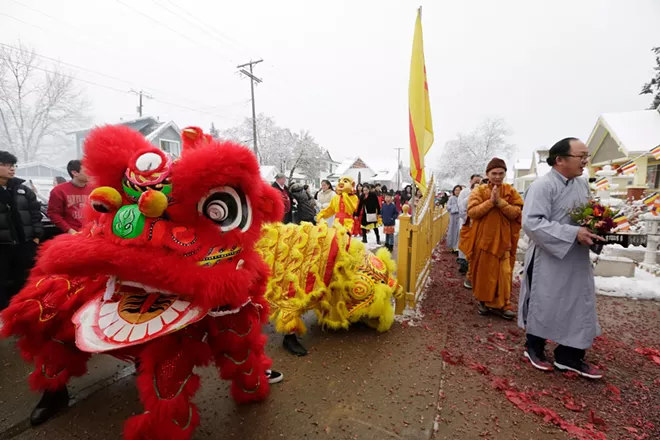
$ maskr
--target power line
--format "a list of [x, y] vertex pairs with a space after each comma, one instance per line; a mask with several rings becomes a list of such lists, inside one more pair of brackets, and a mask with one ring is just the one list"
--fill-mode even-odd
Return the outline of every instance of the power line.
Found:
[[[32, 68], [38, 70], [48, 73], [62, 76], [75, 81], [78, 81], [110, 90], [124, 94], [132, 93], [129, 91], [120, 89], [110, 86], [92, 81], [81, 79], [64, 73], [51, 70], [36, 66], [30, 66]], [[155, 101], [168, 105], [199, 113], [201, 113], [227, 120], [235, 120], [230, 118], [213, 113], [191, 107], [160, 99], [152, 98]], [[30, 65], [19, 61], [11, 60], [12, 62], [26, 66]], [[0, 56], [0, 60], [10, 61], [9, 60]]]
[[[58, 60], [54, 58], [39, 54], [33, 51], [29, 51], [25, 49], [4, 43], [0, 43], [1, 46], [21, 51], [25, 53], [31, 53], [38, 57], [60, 64], [101, 76], [133, 86], [136, 84], [121, 78], [110, 75], [70, 63]], [[170, 93], [150, 87], [146, 89], [168, 95], [170, 95]], [[230, 107], [239, 103], [245, 103], [245, 100], [241, 100], [240, 102], [236, 102], [225, 107]], [[222, 107], [212, 106], [209, 108], [217, 108], [221, 109]], [[73, 77], [77, 80], [85, 82], [79, 78]], [[206, 112], [202, 108], [197, 111]], [[196, 103], [201, 106], [204, 104]], [[102, 86], [107, 88], [109, 86]], [[160, 102], [165, 102], [161, 100]]]
[[185, 9], [179, 6], [170, 0], [166, 1], [190, 17], [198, 23], [205, 26], [213, 32], [232, 43], [236, 46], [236, 50], [242, 45], [229, 36], [207, 25], [200, 20]]
[[[207, 49], [214, 50], [200, 43], [185, 35], [173, 28], [150, 16], [120, 0], [115, 0], [116, 2], [121, 4], [127, 8], [147, 18], [158, 25], [163, 27], [173, 32], [191, 42], [197, 45], [205, 47]], [[233, 64], [233, 61], [224, 54], [217, 52], [219, 54]]]
[[[197, 20], [196, 22], [183, 16], [180, 14], [178, 14], [156, 0], [152, 0], [152, 2], [161, 8], [165, 10], [174, 16], [178, 19], [182, 19], [191, 24], [194, 28], [203, 32], [218, 41], [223, 45], [227, 45], [226, 42], [207, 30], [203, 27], [201, 21]], [[173, 5], [187, 14], [187, 15], [192, 16], [188, 12], [174, 4], [175, 3], [169, 2]], [[229, 58], [232, 63], [236, 62], [233, 59]], [[232, 49], [237, 50], [237, 47]]]

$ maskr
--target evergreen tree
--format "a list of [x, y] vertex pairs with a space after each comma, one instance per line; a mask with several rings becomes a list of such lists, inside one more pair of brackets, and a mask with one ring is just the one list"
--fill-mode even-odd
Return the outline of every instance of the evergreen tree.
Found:
[[653, 100], [649, 110], [657, 109], [660, 105], [660, 47], [655, 47], [651, 49], [655, 55], [657, 64], [654, 68], [655, 72], [655, 76], [651, 80], [650, 82], [644, 84], [640, 93], [640, 95], [650, 94], [653, 95]]
[[209, 133], [214, 139], [219, 139], [220, 137], [220, 131], [215, 127], [214, 123], [212, 123], [210, 128]]

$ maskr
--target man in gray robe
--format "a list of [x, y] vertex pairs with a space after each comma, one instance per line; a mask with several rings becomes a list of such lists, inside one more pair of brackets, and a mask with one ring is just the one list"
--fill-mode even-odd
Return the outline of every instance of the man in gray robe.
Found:
[[553, 167], [550, 172], [533, 183], [527, 191], [522, 216], [522, 228], [529, 238], [530, 244], [525, 257], [525, 273], [520, 292], [518, 325], [527, 331], [525, 357], [538, 369], [548, 371], [553, 368], [546, 358], [544, 348], [547, 339], [556, 342], [554, 367], [563, 371], [573, 371], [582, 376], [595, 379], [603, 377], [603, 373], [584, 361], [585, 350], [591, 347], [594, 338], [600, 334], [600, 327], [598, 322], [593, 271], [589, 255], [589, 246], [601, 238], [573, 222], [569, 215], [569, 211], [588, 202], [591, 196], [587, 181], [581, 177], [589, 158], [587, 146], [576, 138], [567, 138], [560, 141], [551, 148], [547, 162]]

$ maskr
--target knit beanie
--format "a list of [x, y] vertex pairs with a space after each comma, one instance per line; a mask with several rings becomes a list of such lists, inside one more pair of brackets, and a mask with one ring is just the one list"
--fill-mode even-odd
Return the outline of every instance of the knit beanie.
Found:
[[502, 168], [506, 171], [508, 170], [507, 169], [505, 161], [499, 158], [495, 157], [489, 162], [487, 167], [486, 169], [486, 173], [487, 173], [491, 170], [497, 168]]

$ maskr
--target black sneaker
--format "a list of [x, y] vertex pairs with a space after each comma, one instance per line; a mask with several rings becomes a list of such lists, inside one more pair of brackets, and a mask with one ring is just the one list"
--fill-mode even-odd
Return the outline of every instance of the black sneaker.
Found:
[[283, 343], [284, 348], [291, 353], [297, 356], [304, 356], [308, 354], [308, 353], [304, 346], [301, 345], [296, 335], [294, 334], [288, 334], [284, 336]]
[[533, 367], [543, 371], [553, 371], [553, 366], [547, 359], [544, 352], [538, 354], [528, 348], [525, 349], [524, 355], [529, 361]]
[[554, 366], [558, 369], [562, 371], [571, 371], [576, 373], [581, 376], [592, 379], [599, 379], [603, 377], [605, 373], [582, 360], [577, 362], [563, 362], [561, 363], [557, 361], [554, 362]]
[[69, 399], [69, 395], [66, 387], [56, 391], [45, 391], [37, 405], [32, 412], [30, 416], [30, 422], [31, 426], [38, 426], [45, 422], [62, 410], [68, 407]]
[[268, 379], [269, 384], [275, 384], [281, 382], [283, 379], [283, 374], [277, 371], [273, 370], [266, 370], [266, 375]]
[[490, 313], [490, 309], [489, 308], [485, 306], [483, 302], [479, 302], [478, 305], [478, 313], [481, 315], [487, 315]]

